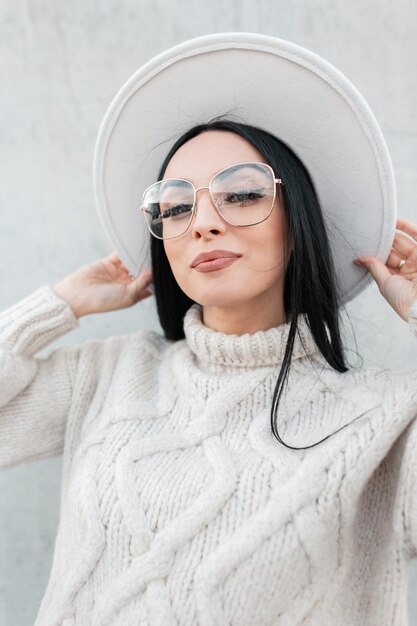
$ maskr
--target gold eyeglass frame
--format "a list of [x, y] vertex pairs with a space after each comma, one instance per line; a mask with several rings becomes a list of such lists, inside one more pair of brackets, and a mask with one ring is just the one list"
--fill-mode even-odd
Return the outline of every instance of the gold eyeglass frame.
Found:
[[[214, 206], [216, 210], [224, 221], [230, 225], [235, 226], [235, 225], [228, 221], [222, 214], [213, 198], [211, 187], [213, 179], [223, 172], [238, 165], [252, 164], [265, 166], [270, 170], [274, 182], [279, 184], [285, 186], [280, 178], [276, 178], [274, 170], [269, 164], [260, 162], [249, 161], [247, 162], [241, 162], [230, 165], [220, 170], [213, 175], [209, 182], [209, 186], [205, 186], [196, 188], [192, 182], [186, 179], [180, 178], [169, 178], [154, 182], [146, 188], [142, 195], [142, 204], [140, 207], [147, 227], [151, 235], [161, 240], [167, 240], [181, 237], [186, 233], [190, 226], [196, 213], [198, 207], [197, 202], [197, 192], [203, 189], [208, 189]], [[145, 214], [146, 208], [143, 204], [145, 196], [149, 189], [156, 184], [171, 180], [182, 181], [191, 185], [194, 191], [193, 205], [190, 218], [186, 228], [181, 234], [171, 237], [160, 237], [152, 232]], [[274, 183], [274, 193], [270, 211], [267, 216], [258, 222], [251, 224], [237, 226], [240, 227], [252, 226], [263, 222], [270, 216], [274, 207], [276, 196], [276, 186]]]

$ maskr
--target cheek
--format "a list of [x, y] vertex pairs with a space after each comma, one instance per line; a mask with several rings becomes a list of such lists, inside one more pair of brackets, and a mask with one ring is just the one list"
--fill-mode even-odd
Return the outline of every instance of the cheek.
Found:
[[277, 212], [274, 219], [271, 223], [272, 228], [271, 231], [271, 236], [270, 238], [273, 249], [277, 259], [284, 260], [286, 251], [288, 246], [285, 221], [281, 213]]
[[279, 265], [282, 261], [284, 257], [284, 240], [281, 221], [278, 219], [264, 222], [256, 238], [256, 245], [252, 245], [252, 252], [251, 257], [261, 269], [262, 266], [268, 267], [277, 266], [277, 273], [279, 270]]
[[184, 258], [184, 249], [174, 243], [170, 242], [164, 242], [164, 247], [167, 258], [175, 278], [180, 286], [184, 276], [189, 268], [188, 268], [186, 260]]

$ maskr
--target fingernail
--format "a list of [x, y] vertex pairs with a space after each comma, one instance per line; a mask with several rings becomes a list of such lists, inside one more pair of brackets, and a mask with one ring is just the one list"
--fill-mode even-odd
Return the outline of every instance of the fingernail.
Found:
[[354, 259], [353, 262], [354, 263], [357, 265], [361, 266], [362, 265], [362, 261], [361, 261], [358, 259]]

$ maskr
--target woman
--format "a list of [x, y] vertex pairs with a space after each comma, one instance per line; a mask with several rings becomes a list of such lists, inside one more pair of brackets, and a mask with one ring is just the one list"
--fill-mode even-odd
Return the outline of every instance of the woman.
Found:
[[[82, 268], [52, 286], [46, 285], [0, 314], [1, 375], [0, 396], [0, 457], [3, 468], [63, 452], [62, 507], [51, 577], [35, 624], [153, 624], [326, 625], [406, 623], [407, 564], [417, 553], [417, 433], [416, 370], [400, 375], [375, 369], [349, 369], [344, 357], [338, 322], [340, 297], [320, 204], [307, 170], [288, 145], [261, 129], [225, 119], [191, 127], [172, 147], [161, 166], [157, 182], [144, 193], [143, 212], [151, 243], [152, 273], [132, 277], [116, 253]], [[374, 257], [362, 258], [384, 297], [417, 337], [417, 225], [400, 218], [392, 249], [386, 264]], [[35, 352], [78, 325], [81, 316], [126, 308], [149, 296], [152, 278], [163, 335], [149, 330], [56, 349], [45, 359], [35, 358]], [[220, 250], [217, 262], [200, 257]]]

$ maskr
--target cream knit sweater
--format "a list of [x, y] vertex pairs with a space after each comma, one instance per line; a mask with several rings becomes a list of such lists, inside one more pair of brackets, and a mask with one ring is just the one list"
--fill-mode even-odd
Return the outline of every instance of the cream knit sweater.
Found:
[[[150, 329], [54, 349], [47, 357], [35, 357], [35, 353], [79, 324], [69, 305], [46, 284], [0, 314], [0, 464], [3, 468], [63, 453], [62, 493], [59, 525], [51, 574], [35, 626], [402, 626], [407, 624], [407, 562], [417, 554], [417, 369], [403, 374], [370, 367], [337, 373], [322, 359], [302, 314], [299, 321], [302, 341], [297, 335], [288, 385], [281, 399], [277, 430], [288, 445], [308, 446], [347, 424], [342, 430], [319, 445], [305, 450], [292, 450], [280, 444], [271, 434], [270, 417], [271, 402], [290, 323], [249, 335], [228, 335], [203, 326], [200, 305], [194, 304], [184, 317], [185, 340], [172, 342]], [[417, 299], [410, 309], [409, 329], [417, 337]]]

